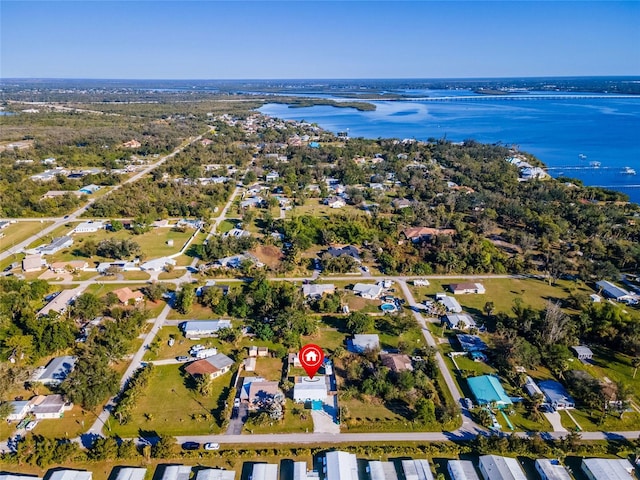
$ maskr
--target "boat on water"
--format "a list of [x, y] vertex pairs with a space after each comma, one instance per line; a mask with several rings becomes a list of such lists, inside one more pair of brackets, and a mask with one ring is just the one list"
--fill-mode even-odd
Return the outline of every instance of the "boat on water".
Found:
[[626, 175], [636, 175], [636, 170], [630, 167], [626, 166], [624, 168], [622, 173]]
[[578, 155], [581, 160], [583, 160], [587, 158], [587, 156], [581, 153]]
[[589, 165], [594, 168], [600, 168], [601, 164], [601, 162], [595, 161], [591, 161]]

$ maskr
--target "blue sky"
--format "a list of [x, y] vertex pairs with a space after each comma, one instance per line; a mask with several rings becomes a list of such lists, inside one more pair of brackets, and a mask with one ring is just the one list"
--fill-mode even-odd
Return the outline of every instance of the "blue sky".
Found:
[[372, 1], [293, 1], [283, 2], [261, 1], [98, 1], [46, 2], [0, 0], [0, 77], [183, 79], [314, 78], [424, 78], [583, 75], [640, 75], [640, 1], [612, 2], [533, 2], [511, 1], [490, 2]]

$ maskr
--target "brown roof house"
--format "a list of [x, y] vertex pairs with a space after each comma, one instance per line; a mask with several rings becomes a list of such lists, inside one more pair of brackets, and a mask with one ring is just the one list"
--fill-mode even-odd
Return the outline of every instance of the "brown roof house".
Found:
[[129, 287], [125, 287], [120, 289], [114, 290], [113, 293], [117, 296], [119, 300], [122, 304], [137, 303], [144, 299], [144, 294], [139, 291], [132, 291]]
[[383, 365], [389, 369], [394, 372], [413, 371], [413, 368], [411, 360], [409, 356], [402, 354], [388, 354], [384, 353], [380, 355], [380, 357]]
[[43, 270], [41, 269], [47, 265], [46, 261], [39, 253], [34, 255], [27, 255], [22, 261], [22, 268], [24, 272], [31, 272]]
[[185, 367], [185, 371], [195, 378], [202, 376], [207, 376], [210, 378], [215, 378], [229, 371], [234, 363], [233, 360], [224, 354], [219, 353], [213, 356], [200, 360], [194, 361]]

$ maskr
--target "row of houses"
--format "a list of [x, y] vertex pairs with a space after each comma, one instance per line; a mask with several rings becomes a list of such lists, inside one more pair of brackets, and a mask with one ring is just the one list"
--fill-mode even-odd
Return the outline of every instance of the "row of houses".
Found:
[[11, 422], [15, 421], [19, 422], [28, 416], [37, 420], [48, 419], [54, 419], [63, 418], [64, 412], [73, 409], [73, 403], [67, 402], [62, 395], [56, 394], [52, 395], [38, 395], [28, 400], [13, 401], [9, 402], [12, 410], [6, 419]]

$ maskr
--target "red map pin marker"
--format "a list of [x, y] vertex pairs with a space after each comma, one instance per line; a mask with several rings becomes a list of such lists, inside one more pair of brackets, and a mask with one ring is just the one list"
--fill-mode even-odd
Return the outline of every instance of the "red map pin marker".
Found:
[[316, 374], [323, 362], [324, 358], [324, 352], [320, 347], [314, 344], [307, 344], [301, 348], [298, 354], [299, 361], [311, 379]]

